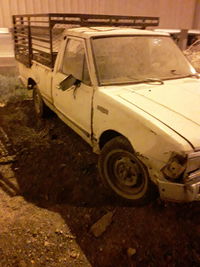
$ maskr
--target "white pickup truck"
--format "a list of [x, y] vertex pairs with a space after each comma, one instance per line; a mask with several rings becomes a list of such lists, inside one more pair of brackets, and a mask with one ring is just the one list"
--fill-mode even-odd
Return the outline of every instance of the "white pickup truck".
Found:
[[[15, 54], [19, 64], [20, 78], [33, 92], [36, 113], [40, 116], [45, 116], [49, 108], [55, 112], [62, 120], [92, 146], [94, 152], [99, 154], [99, 170], [103, 183], [115, 194], [134, 203], [144, 203], [153, 196], [155, 186], [164, 200], [187, 202], [200, 199], [200, 80], [198, 75], [168, 34], [127, 27], [118, 27], [119, 19], [111, 18], [113, 26], [104, 26], [106, 18], [96, 17], [105, 20], [101, 27], [100, 21], [94, 23], [95, 18], [83, 17], [84, 25], [88, 23], [89, 27], [72, 27], [63, 31], [58, 53], [53, 50], [54, 44], [50, 43], [50, 58], [45, 47], [41, 50], [41, 42], [48, 39], [46, 34], [40, 34], [39, 38], [34, 32], [37, 27], [31, 24], [32, 15], [14, 17]], [[59, 20], [53, 14], [46, 17], [49, 21], [50, 38], [56, 23], [70, 21], [63, 17]], [[76, 21], [72, 15], [70, 24]], [[45, 16], [37, 23], [43, 23]]]

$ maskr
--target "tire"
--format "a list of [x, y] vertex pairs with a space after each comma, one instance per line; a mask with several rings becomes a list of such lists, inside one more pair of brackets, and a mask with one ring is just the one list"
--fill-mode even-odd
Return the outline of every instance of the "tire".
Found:
[[34, 86], [33, 91], [33, 95], [34, 107], [36, 115], [40, 118], [44, 118], [48, 117], [50, 113], [50, 109], [48, 108], [44, 102], [38, 89], [37, 86]]
[[133, 204], [140, 205], [145, 204], [151, 200], [153, 195], [155, 195], [155, 187], [150, 180], [147, 169], [143, 163], [138, 159], [130, 143], [123, 136], [119, 136], [114, 138], [104, 145], [104, 146], [99, 157], [98, 167], [99, 167], [100, 176], [104, 185], [109, 189], [110, 193], [113, 193], [127, 202]]

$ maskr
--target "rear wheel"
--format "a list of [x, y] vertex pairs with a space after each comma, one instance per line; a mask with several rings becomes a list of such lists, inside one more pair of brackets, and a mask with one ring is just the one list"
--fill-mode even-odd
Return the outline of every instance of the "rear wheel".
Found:
[[150, 200], [152, 195], [152, 184], [149, 178], [148, 172], [145, 166], [138, 158], [134, 152], [128, 140], [121, 136], [118, 136], [107, 143], [103, 148], [99, 158], [99, 165], [100, 175], [104, 184], [108, 188], [115, 194], [125, 199], [134, 204], [143, 204]]
[[33, 90], [33, 94], [34, 106], [36, 114], [38, 117], [43, 118], [47, 117], [50, 113], [50, 109], [48, 108], [44, 102], [38, 89], [37, 86], [34, 86]]

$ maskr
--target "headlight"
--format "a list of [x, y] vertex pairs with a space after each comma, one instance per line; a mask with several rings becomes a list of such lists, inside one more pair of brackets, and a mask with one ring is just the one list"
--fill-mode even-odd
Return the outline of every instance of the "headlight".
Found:
[[[196, 172], [194, 171], [200, 170], [200, 151], [196, 152], [194, 152], [187, 154], [189, 155], [183, 154], [178, 154], [174, 152], [172, 154], [168, 162], [161, 170], [164, 175], [167, 179], [174, 180], [181, 178], [184, 178], [184, 182], [185, 182], [191, 179], [191, 173]], [[198, 171], [198, 175], [199, 177], [199, 173]]]
[[174, 152], [173, 152], [168, 162], [161, 170], [164, 175], [167, 179], [173, 180], [181, 178], [182, 175], [186, 169], [187, 165], [187, 155], [183, 154], [178, 154]]

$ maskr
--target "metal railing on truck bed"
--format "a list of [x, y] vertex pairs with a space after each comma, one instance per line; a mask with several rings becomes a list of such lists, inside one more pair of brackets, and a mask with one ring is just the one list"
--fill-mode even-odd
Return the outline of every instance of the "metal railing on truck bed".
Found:
[[76, 27], [108, 26], [112, 26], [131, 27], [143, 29], [149, 26], [158, 26], [159, 22], [159, 17], [126, 16], [106, 15], [69, 14], [58, 14], [50, 13], [52, 14], [20, 15], [13, 15], [13, 32], [14, 36], [15, 58], [20, 62], [30, 68], [32, 64], [32, 59], [53, 69], [62, 35], [62, 31], [67, 28]]

